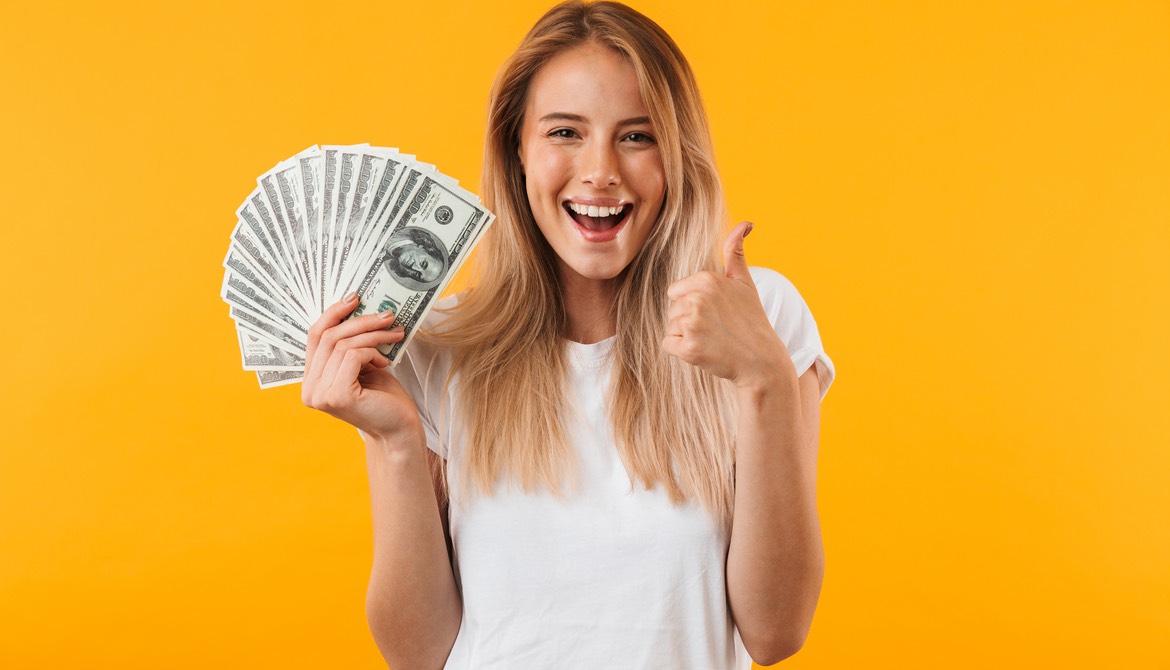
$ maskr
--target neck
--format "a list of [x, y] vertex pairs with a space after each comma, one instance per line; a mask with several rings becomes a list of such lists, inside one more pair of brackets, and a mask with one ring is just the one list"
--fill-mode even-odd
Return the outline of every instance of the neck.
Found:
[[616, 319], [614, 315], [614, 305], [618, 279], [599, 280], [583, 277], [575, 272], [561, 268], [560, 277], [564, 305], [568, 322], [569, 337], [572, 341], [584, 344], [591, 344], [599, 342], [616, 334]]

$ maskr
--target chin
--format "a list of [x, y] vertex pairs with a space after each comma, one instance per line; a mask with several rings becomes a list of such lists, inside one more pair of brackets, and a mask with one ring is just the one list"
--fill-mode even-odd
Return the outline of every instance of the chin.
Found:
[[597, 262], [595, 263], [564, 263], [564, 270], [586, 280], [595, 281], [607, 281], [615, 279], [621, 275], [629, 265], [629, 263], [611, 262]]

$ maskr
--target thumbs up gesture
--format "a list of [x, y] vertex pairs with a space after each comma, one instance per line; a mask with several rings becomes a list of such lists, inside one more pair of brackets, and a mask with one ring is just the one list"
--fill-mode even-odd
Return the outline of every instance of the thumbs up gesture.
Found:
[[739, 388], [763, 388], [786, 363], [791, 364], [786, 347], [773, 328], [763, 309], [745, 257], [743, 241], [754, 225], [744, 221], [730, 231], [724, 245], [724, 272], [699, 272], [675, 282], [668, 288], [668, 296], [672, 303], [668, 313], [667, 333], [662, 343], [665, 352], [720, 377], [729, 379]]

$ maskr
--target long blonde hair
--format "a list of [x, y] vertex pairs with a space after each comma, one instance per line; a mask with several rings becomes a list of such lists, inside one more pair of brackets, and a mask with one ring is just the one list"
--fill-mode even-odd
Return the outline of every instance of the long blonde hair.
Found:
[[633, 484], [663, 485], [674, 505], [696, 498], [720, 523], [730, 522], [734, 490], [733, 429], [736, 410], [730, 384], [661, 351], [667, 324], [667, 287], [678, 278], [720, 267], [720, 240], [724, 227], [723, 201], [705, 113], [691, 68], [670, 36], [650, 19], [620, 3], [570, 1], [557, 5], [539, 20], [502, 68], [491, 92], [484, 166], [483, 198], [498, 218], [485, 236], [474, 267], [473, 282], [442, 327], [427, 337], [454, 348], [452, 375], [460, 374], [458, 397], [466, 435], [463, 476], [481, 492], [490, 493], [502, 477], [514, 479], [528, 493], [540, 486], [560, 496], [566, 475], [577, 472], [573, 449], [565, 437], [567, 321], [552, 249], [539, 231], [530, 208], [517, 149], [530, 82], [540, 67], [556, 54], [591, 42], [613, 49], [632, 65], [660, 147], [666, 178], [666, 193], [661, 213], [642, 249], [620, 277], [614, 313], [617, 323], [609, 404], [615, 442]]

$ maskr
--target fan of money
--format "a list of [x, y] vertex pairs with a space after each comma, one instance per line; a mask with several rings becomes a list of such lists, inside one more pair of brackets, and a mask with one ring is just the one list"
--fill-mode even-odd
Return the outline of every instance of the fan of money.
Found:
[[378, 349], [396, 364], [423, 319], [495, 217], [481, 203], [480, 199], [432, 167], [394, 149], [364, 145], [342, 146], [316, 145], [276, 165], [257, 179], [258, 185], [237, 210], [237, 224], [232, 234], [221, 292], [235, 323], [245, 370], [255, 371], [262, 389], [296, 382], [303, 379], [308, 329], [327, 307], [354, 290], [361, 296], [354, 314], [394, 309], [394, 325], [405, 327], [404, 340]]

